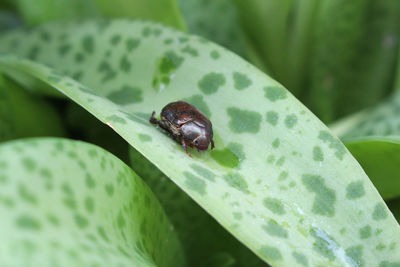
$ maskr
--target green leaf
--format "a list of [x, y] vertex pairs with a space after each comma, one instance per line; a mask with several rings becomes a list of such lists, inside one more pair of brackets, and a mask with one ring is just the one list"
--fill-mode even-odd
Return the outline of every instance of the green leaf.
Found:
[[287, 40], [288, 46], [287, 57], [287, 61], [286, 65], [288, 69], [287, 80], [283, 81], [285, 86], [296, 96], [303, 97], [307, 94], [308, 82], [308, 77], [310, 73], [310, 59], [313, 55], [311, 54], [313, 45], [316, 22], [316, 18], [320, 7], [323, 1], [317, 0], [294, 0], [293, 5], [290, 11], [290, 18], [289, 26], [287, 30], [288, 34]]
[[64, 136], [65, 132], [59, 115], [55, 109], [48, 103], [42, 99], [28, 92], [8, 79], [2, 79], [0, 82], [0, 142], [6, 141], [12, 139], [27, 137], [44, 136]]
[[30, 139], [10, 142], [0, 145], [0, 209], [2, 216], [0, 231], [2, 236], [0, 260], [6, 266], [178, 266], [183, 266], [182, 252], [174, 231], [157, 200], [150, 190], [131, 169], [109, 153], [95, 146], [80, 142], [63, 139]]
[[400, 223], [400, 198], [397, 198], [388, 202], [387, 203], [388, 206], [399, 223]]
[[174, 27], [180, 30], [185, 30], [186, 28], [185, 23], [179, 8], [178, 0], [117, 0], [110, 1], [108, 0], [92, 0], [96, 2], [99, 9], [106, 17], [114, 17], [138, 18], [162, 23], [168, 26]]
[[[276, 266], [293, 266], [299, 263], [313, 265], [376, 265], [399, 261], [400, 246], [395, 246], [400, 238], [400, 227], [359, 165], [338, 139], [309, 111], [280, 85], [237, 56], [222, 48], [202, 39], [151, 23], [117, 20], [107, 24], [95, 22], [47, 25], [39, 29], [55, 36], [65, 35], [65, 41], [41, 42], [37, 31], [17, 32], [1, 37], [0, 45], [10, 51], [25, 56], [33, 44], [41, 47], [36, 60], [53, 66], [56, 70], [28, 60], [4, 56], [0, 60], [5, 71], [13, 70], [46, 82], [61, 91], [115, 130], [206, 210], [223, 226], [264, 260]], [[184, 99], [196, 105], [212, 120], [216, 146], [215, 151], [200, 153], [192, 150], [193, 158], [187, 156], [181, 146], [148, 122], [152, 110], [159, 112], [164, 105], [178, 99]], [[355, 198], [346, 196], [355, 183], [362, 194]], [[359, 231], [369, 226], [374, 234], [362, 240]], [[58, 48], [63, 42], [72, 46], [68, 54], [60, 54]], [[184, 52], [186, 45], [197, 50], [198, 57]], [[67, 77], [64, 73], [80, 73], [77, 81]], [[116, 35], [122, 38], [117, 45], [109, 41]], [[84, 55], [84, 59], [76, 63], [76, 57], [79, 53]], [[138, 44], [134, 48], [126, 45], [133, 40]], [[16, 47], [9, 47], [13, 40], [20, 44]], [[215, 179], [209, 179], [209, 172]], [[391, 249], [381, 249], [382, 245]]]
[[250, 0], [244, 1], [238, 0], [234, 0], [246, 34], [251, 45], [262, 58], [271, 76], [281, 82], [284, 83], [287, 77], [287, 63], [286, 65], [288, 43], [287, 42], [287, 31], [290, 13], [293, 4], [293, 0], [284, 0], [280, 1], [268, 0]]
[[312, 64], [308, 105], [324, 122], [331, 122], [337, 118], [376, 104], [385, 96], [390, 89], [393, 78], [393, 74], [397, 52], [400, 20], [400, 2], [396, 0], [376, 1], [357, 0], [353, 1], [339, 0], [322, 1], [321, 8], [316, 24], [316, 31], [315, 46], [311, 56]]
[[342, 120], [332, 125], [331, 129], [340, 136], [350, 151], [363, 167], [384, 199], [388, 199], [400, 196], [400, 180], [396, 178], [398, 177], [400, 162], [400, 94], [398, 90], [392, 97], [376, 107], [365, 110]]
[[181, 30], [185, 30], [186, 28], [183, 18], [180, 12], [177, 0], [115, 0], [111, 1], [107, 0], [14, 0], [19, 12], [23, 17], [26, 23], [32, 25], [38, 24], [49, 21], [73, 19], [84, 19], [96, 17], [138, 18], [162, 23], [166, 25], [174, 27]]
[[371, 138], [365, 137], [350, 140], [344, 143], [358, 161], [369, 176], [381, 195], [385, 200], [400, 196], [400, 179], [398, 179], [400, 160], [400, 136], [392, 137], [380, 137], [376, 136]]
[[396, 77], [394, 87], [394, 91], [398, 90], [399, 92], [400, 90], [400, 48], [398, 51], [397, 68]]
[[[251, 0], [247, 1], [235, 0], [244, 27], [250, 43], [254, 48], [255, 52], [261, 55], [265, 65], [271, 75], [284, 85], [296, 96], [303, 96], [308, 92], [302, 92], [306, 87], [307, 78], [310, 66], [309, 62], [310, 52], [312, 46], [314, 29], [316, 16], [319, 6], [322, 1], [316, 0], [286, 0], [282, 1], [266, 0]], [[256, 65], [260, 64], [250, 58]]]
[[25, 22], [30, 25], [34, 25], [49, 21], [57, 20], [74, 19], [79, 19], [91, 17], [95, 17], [100, 15], [99, 11], [94, 2], [94, 0], [15, 0], [15, 4], [18, 11], [23, 18]]
[[[150, 187], [159, 200], [175, 228], [187, 256], [188, 266], [210, 266], [213, 264], [216, 266], [230, 266], [230, 264], [237, 264], [233, 266], [264, 266], [262, 262], [250, 251], [231, 235], [222, 227], [204, 210], [167, 177], [134, 148], [130, 149], [131, 165], [134, 171], [138, 173]], [[212, 173], [209, 173], [208, 179], [212, 179]], [[239, 213], [235, 216], [240, 217]]]
[[246, 58], [245, 37], [239, 23], [237, 11], [235, 6], [231, 0], [180, 0], [179, 3], [190, 33], [198, 35], [219, 44]]

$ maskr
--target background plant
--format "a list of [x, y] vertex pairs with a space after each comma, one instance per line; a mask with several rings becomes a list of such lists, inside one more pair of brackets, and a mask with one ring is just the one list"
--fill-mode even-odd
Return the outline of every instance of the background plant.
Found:
[[[395, 90], [399, 87], [398, 46], [400, 4], [396, 1], [245, 1], [130, 1], [120, 0], [111, 6], [109, 1], [96, 0], [74, 1], [2, 1], [0, 51], [1, 78], [0, 83], [0, 153], [1, 209], [6, 219], [2, 224], [5, 241], [0, 258], [7, 264], [108, 265], [171, 266], [263, 266], [267, 262], [274, 266], [396, 266], [400, 263], [398, 245], [400, 234], [399, 226], [382, 199], [386, 200], [394, 215], [398, 214], [398, 165], [400, 100]], [[148, 123], [150, 113], [177, 99], [183, 99], [197, 106], [214, 122], [216, 150], [188, 158], [180, 146]], [[109, 152], [89, 144], [58, 138], [7, 140], [38, 136], [65, 137], [82, 140], [101, 146]], [[286, 86], [290, 93], [267, 74]], [[55, 248], [59, 254], [49, 259]], [[331, 125], [329, 130], [319, 119]], [[55, 232], [63, 237], [55, 240]]]

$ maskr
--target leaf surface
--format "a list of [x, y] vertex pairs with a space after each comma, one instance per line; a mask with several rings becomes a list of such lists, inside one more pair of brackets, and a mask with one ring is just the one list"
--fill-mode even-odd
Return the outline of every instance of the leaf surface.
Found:
[[183, 191], [135, 149], [131, 148], [130, 153], [131, 165], [134, 171], [138, 173], [150, 187], [159, 200], [171, 222], [174, 226], [180, 239], [188, 261], [188, 266], [209, 266], [214, 263], [217, 266], [223, 266], [227, 265], [253, 267], [266, 265], [261, 260], [230, 234], [220, 225], [203, 209], [195, 202]]
[[0, 261], [7, 266], [183, 266], [183, 254], [175, 233], [155, 196], [139, 177], [127, 166], [111, 154], [93, 145], [64, 139], [27, 139], [0, 144], [0, 212], [2, 216], [0, 231], [2, 238], [0, 246]]

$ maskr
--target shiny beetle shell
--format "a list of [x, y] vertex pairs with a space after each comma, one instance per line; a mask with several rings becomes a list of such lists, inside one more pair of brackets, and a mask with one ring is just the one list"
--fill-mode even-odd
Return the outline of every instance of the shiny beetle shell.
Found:
[[176, 141], [180, 142], [185, 149], [186, 153], [190, 156], [190, 155], [187, 151], [187, 146], [194, 147], [198, 150], [207, 150], [210, 143], [211, 143], [211, 149], [214, 148], [212, 124], [210, 120], [200, 111], [192, 105], [183, 101], [178, 101], [167, 104], [161, 111], [161, 120], [157, 120], [154, 116], [155, 112], [151, 114], [150, 123], [158, 125], [169, 133]]

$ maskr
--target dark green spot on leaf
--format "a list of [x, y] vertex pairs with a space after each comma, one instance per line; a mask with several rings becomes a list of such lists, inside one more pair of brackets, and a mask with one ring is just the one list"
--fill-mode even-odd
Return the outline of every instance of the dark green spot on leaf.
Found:
[[18, 217], [16, 221], [16, 225], [20, 228], [26, 230], [33, 230], [35, 231], [40, 230], [41, 226], [41, 225], [38, 220], [33, 217], [29, 215], [22, 215]]
[[252, 82], [248, 77], [247, 75], [242, 73], [236, 72], [233, 73], [234, 87], [238, 90], [243, 90], [250, 86], [252, 83]]
[[211, 72], [203, 76], [199, 82], [198, 81], [198, 86], [199, 88], [204, 94], [209, 95], [217, 92], [219, 88], [220, 87], [224, 85], [226, 81], [224, 75], [220, 73]]
[[349, 199], [356, 199], [361, 197], [365, 195], [365, 193], [363, 183], [362, 181], [356, 181], [358, 182], [353, 182], [348, 185], [346, 189], [346, 197]]
[[206, 193], [206, 183], [201, 179], [195, 175], [189, 172], [186, 171], [183, 173], [186, 177], [185, 184], [192, 190], [200, 194], [201, 195], [205, 195]]
[[283, 205], [281, 201], [281, 200], [274, 198], [265, 198], [264, 200], [264, 204], [266, 208], [267, 208], [272, 212], [275, 214], [281, 215], [285, 214], [285, 210]]
[[127, 105], [137, 103], [143, 101], [142, 92], [139, 88], [125, 85], [119, 90], [114, 91], [110, 93], [107, 97], [107, 98], [116, 104], [121, 105]]
[[237, 173], [229, 173], [223, 177], [225, 181], [226, 181], [228, 185], [242, 192], [247, 194], [249, 193], [248, 189], [248, 185], [246, 181], [243, 177], [243, 176]]
[[281, 260], [282, 258], [282, 256], [280, 252], [277, 248], [269, 246], [262, 246], [259, 251], [260, 254], [267, 259], [271, 261]]
[[275, 126], [277, 125], [279, 117], [279, 114], [277, 112], [273, 111], [268, 111], [266, 114], [266, 121], [272, 125]]
[[291, 115], [287, 115], [285, 119], [285, 123], [286, 127], [290, 129], [294, 127], [297, 123], [297, 116], [294, 114], [289, 114]]
[[258, 132], [260, 128], [261, 120], [261, 115], [258, 113], [254, 111], [242, 110], [238, 108], [234, 107], [230, 107], [226, 109], [229, 116], [230, 116], [229, 127], [233, 132], [238, 133], [252, 133], [254, 134]]
[[269, 235], [278, 237], [283, 238], [287, 238], [288, 236], [287, 230], [285, 229], [281, 226], [274, 220], [270, 219], [267, 224], [263, 226], [263, 228]]
[[287, 98], [286, 91], [281, 87], [276, 86], [272, 87], [264, 87], [265, 95], [266, 98], [273, 102]]
[[375, 220], [383, 220], [387, 218], [387, 214], [386, 207], [383, 203], [377, 203], [375, 206], [374, 210], [372, 214], [372, 218]]
[[324, 180], [321, 176], [315, 175], [306, 174], [302, 176], [302, 183], [306, 186], [307, 190], [316, 194], [316, 196], [313, 204], [312, 211], [317, 214], [329, 217], [333, 217], [335, 213], [335, 207], [334, 207], [336, 200], [336, 195], [334, 190], [326, 186]]
[[324, 160], [324, 156], [322, 150], [319, 146], [314, 146], [313, 151], [313, 160], [318, 162], [322, 162]]
[[210, 181], [214, 182], [215, 180], [215, 174], [209, 170], [199, 165], [195, 164], [191, 164], [190, 167], [199, 175]]

